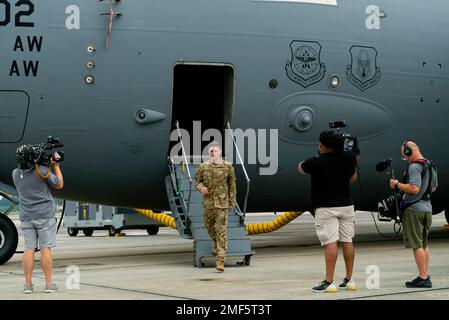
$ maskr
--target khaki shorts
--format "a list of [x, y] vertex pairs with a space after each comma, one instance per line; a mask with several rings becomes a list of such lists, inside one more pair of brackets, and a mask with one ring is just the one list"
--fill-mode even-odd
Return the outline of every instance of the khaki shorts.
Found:
[[432, 223], [432, 212], [416, 211], [410, 209], [406, 209], [403, 215], [403, 234], [404, 244], [406, 248], [424, 248], [424, 249], [428, 247], [428, 237], [430, 232], [430, 228]]
[[352, 242], [352, 238], [354, 237], [354, 222], [355, 212], [353, 204], [352, 206], [339, 207], [319, 208], [315, 209], [315, 222], [316, 232], [322, 246], [338, 241], [345, 242]]

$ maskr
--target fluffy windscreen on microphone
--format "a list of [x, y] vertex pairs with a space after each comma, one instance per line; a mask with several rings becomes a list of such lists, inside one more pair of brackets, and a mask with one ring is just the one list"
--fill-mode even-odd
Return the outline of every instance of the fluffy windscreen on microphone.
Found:
[[376, 171], [380, 172], [384, 172], [385, 171], [390, 167], [392, 160], [393, 159], [388, 159], [381, 161], [376, 164]]

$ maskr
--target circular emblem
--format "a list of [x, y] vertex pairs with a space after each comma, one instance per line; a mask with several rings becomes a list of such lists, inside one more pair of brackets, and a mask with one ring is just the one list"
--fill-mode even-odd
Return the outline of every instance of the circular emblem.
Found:
[[294, 53], [294, 63], [296, 68], [301, 74], [306, 75], [314, 74], [319, 67], [319, 62], [317, 59], [318, 54], [312, 47], [305, 45], [296, 49]]

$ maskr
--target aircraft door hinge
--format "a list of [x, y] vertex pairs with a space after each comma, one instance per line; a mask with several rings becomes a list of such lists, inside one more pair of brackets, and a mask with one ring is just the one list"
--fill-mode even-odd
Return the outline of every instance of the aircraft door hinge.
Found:
[[[101, 15], [99, 16], [109, 16], [109, 22], [107, 34], [106, 43], [106, 48], [110, 48], [110, 39], [112, 31], [112, 26], [114, 18], [117, 18], [123, 15], [123, 14], [119, 12], [115, 12], [113, 9], [113, 4], [118, 4], [122, 1], [120, 0], [109, 0], [109, 12], [99, 14]], [[98, 2], [102, 2], [106, 0], [98, 0]]]

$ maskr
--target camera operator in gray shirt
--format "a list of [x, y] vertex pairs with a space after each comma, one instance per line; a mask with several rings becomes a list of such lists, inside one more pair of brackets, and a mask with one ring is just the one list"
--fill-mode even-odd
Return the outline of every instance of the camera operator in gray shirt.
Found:
[[26, 280], [24, 286], [24, 293], [32, 293], [34, 289], [32, 281], [32, 274], [35, 262], [35, 252], [39, 245], [41, 253], [41, 263], [46, 282], [45, 291], [47, 293], [59, 291], [58, 287], [52, 281], [52, 267], [53, 263], [51, 248], [56, 246], [56, 242], [57, 220], [55, 216], [56, 210], [56, 204], [52, 197], [51, 188], [59, 190], [63, 188], [63, 178], [59, 164], [60, 156], [56, 151], [52, 156], [51, 161], [54, 173], [50, 170], [52, 168], [34, 164], [33, 159], [34, 151], [32, 145], [23, 145], [16, 150], [16, 159], [18, 164], [18, 168], [14, 169], [12, 175], [19, 197], [19, 212], [21, 223], [21, 229], [23, 233], [25, 244], [25, 248], [23, 256], [23, 266]]

